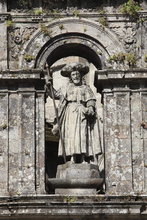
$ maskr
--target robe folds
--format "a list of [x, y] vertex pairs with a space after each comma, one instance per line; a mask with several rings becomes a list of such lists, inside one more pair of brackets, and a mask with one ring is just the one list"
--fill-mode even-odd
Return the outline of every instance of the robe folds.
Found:
[[[58, 109], [58, 113], [60, 124], [61, 136], [59, 140], [59, 145], [58, 156], [63, 156], [63, 148], [64, 146], [66, 156], [71, 156], [79, 154], [83, 154], [87, 156], [93, 156], [101, 154], [100, 137], [99, 138], [98, 120], [95, 105], [96, 101], [95, 97], [92, 91], [88, 85], [83, 85], [77, 86], [71, 83], [65, 88], [65, 87], [56, 92], [55, 96], [60, 98]], [[88, 109], [91, 105], [94, 110], [94, 115], [88, 114]], [[62, 142], [61, 140], [62, 137]]]

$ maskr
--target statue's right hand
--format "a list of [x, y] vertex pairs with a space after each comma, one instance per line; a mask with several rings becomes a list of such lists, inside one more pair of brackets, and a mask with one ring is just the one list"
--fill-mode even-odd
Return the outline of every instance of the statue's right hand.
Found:
[[57, 135], [59, 132], [59, 128], [57, 124], [55, 124], [52, 129], [52, 131], [53, 135]]
[[46, 80], [46, 85], [49, 86], [52, 84], [52, 78], [48, 78], [47, 82]]

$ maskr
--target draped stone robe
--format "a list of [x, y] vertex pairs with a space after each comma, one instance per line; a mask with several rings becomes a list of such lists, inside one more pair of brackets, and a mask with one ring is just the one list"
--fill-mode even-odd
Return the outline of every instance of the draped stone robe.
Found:
[[[58, 112], [61, 130], [61, 133], [63, 141], [59, 140], [59, 146], [58, 155], [63, 157], [63, 148], [64, 146], [66, 156], [71, 156], [79, 154], [83, 154], [87, 156], [93, 156], [101, 154], [100, 141], [99, 137], [98, 124], [97, 116], [95, 106], [96, 100], [94, 95], [92, 91], [88, 85], [83, 85], [77, 86], [72, 83], [68, 83], [70, 84], [66, 87], [62, 88], [55, 93], [55, 98], [60, 98], [60, 102], [58, 108]], [[93, 116], [88, 114], [88, 109], [91, 105], [96, 113]]]

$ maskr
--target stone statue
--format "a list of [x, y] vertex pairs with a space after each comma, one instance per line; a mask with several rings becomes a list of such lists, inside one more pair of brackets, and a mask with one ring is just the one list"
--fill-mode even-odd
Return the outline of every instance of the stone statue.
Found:
[[60, 100], [58, 108], [58, 119], [59, 120], [55, 119], [55, 123], [52, 130], [53, 134], [55, 134], [60, 130], [60, 136], [59, 145], [58, 156], [66, 156], [66, 160], [69, 161], [69, 160], [75, 163], [85, 163], [85, 162], [97, 164], [97, 160], [98, 156], [101, 152], [99, 141], [99, 137], [97, 117], [96, 108], [96, 100], [94, 95], [92, 91], [89, 86], [85, 83], [84, 79], [84, 75], [89, 72], [89, 67], [83, 64], [79, 63], [73, 63], [69, 65], [66, 65], [61, 71], [61, 75], [65, 77], [69, 77], [69, 82], [66, 88], [60, 88], [57, 92], [54, 88], [54, 98], [58, 99]]

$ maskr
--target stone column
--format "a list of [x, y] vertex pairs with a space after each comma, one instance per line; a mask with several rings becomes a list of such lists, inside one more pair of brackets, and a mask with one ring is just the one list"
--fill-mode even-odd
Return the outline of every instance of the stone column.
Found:
[[45, 118], [44, 101], [44, 81], [40, 77], [40, 72], [36, 71], [29, 72], [25, 71], [26, 72], [17, 71], [19, 72], [3, 72], [0, 76], [0, 146], [0, 196], [10, 195], [11, 196], [16, 195], [20, 195], [41, 194], [45, 193], [45, 154], [44, 150], [45, 146], [44, 133], [45, 126], [44, 122]]
[[104, 138], [105, 160], [105, 172], [106, 190], [107, 194], [128, 195], [132, 193], [137, 193], [142, 194], [146, 192], [147, 188], [146, 148], [147, 124], [146, 104], [147, 102], [147, 89], [146, 85], [147, 79], [147, 71], [143, 70], [118, 71], [114, 70], [107, 71], [100, 71], [96, 72], [96, 79], [95, 84], [97, 87], [102, 89], [104, 106]]

